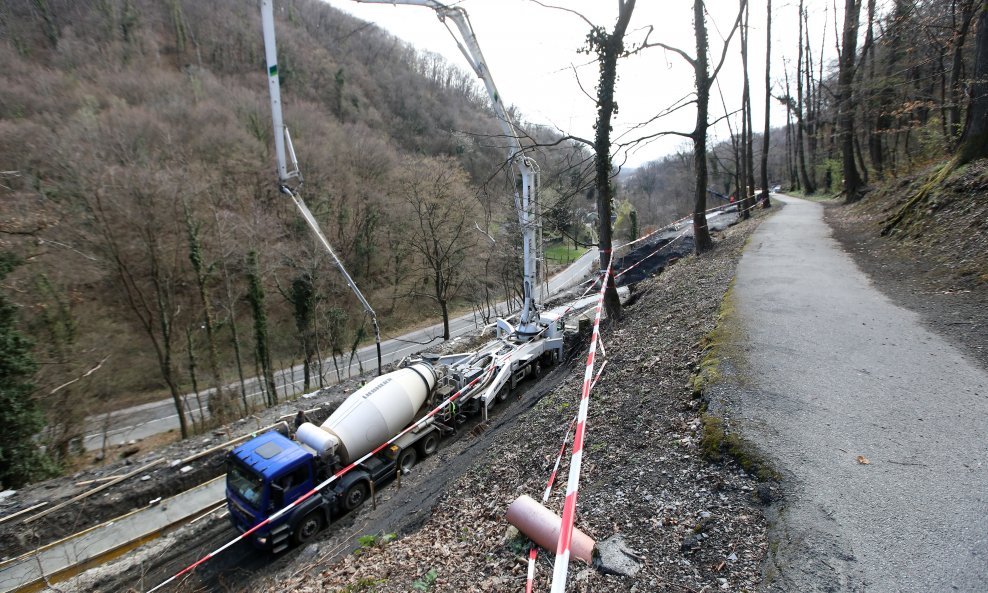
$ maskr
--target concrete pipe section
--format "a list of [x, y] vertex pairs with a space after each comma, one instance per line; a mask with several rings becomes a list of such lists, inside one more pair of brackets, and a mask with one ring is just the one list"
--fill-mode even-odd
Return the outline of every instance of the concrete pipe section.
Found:
[[[561, 526], [561, 518], [527, 495], [522, 495], [509, 506], [507, 512], [507, 521], [541, 547], [554, 553], [558, 542]], [[574, 527], [571, 543], [571, 557], [580, 559], [588, 564], [592, 564], [593, 552], [595, 545], [595, 541], [580, 530]]]

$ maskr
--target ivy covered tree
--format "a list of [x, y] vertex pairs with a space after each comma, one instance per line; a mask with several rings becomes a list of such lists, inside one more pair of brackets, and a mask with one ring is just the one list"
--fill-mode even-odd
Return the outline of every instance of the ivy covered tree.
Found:
[[[32, 342], [16, 328], [17, 308], [0, 291], [0, 420], [5, 428], [0, 434], [0, 485], [5, 488], [19, 488], [31, 480], [46, 475], [52, 469], [52, 465], [34, 443], [33, 438], [44, 426], [43, 416], [31, 396], [33, 389], [31, 381], [36, 365], [31, 352]], [[15, 255], [0, 251], [0, 282], [20, 263]]]
[[272, 367], [265, 297], [258, 260], [258, 252], [252, 249], [247, 256], [247, 270], [248, 292], [247, 296], [253, 316], [256, 356], [261, 372], [258, 379], [263, 381], [268, 408], [278, 403], [278, 396]]

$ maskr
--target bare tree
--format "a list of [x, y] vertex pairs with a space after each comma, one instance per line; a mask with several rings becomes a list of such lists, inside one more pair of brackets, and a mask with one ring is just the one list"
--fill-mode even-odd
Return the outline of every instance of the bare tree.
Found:
[[768, 164], [770, 128], [771, 86], [770, 66], [771, 60], [771, 40], [772, 4], [771, 0], [766, 1], [766, 50], [765, 73], [765, 93], [764, 124], [760, 165], [760, 182], [762, 190], [760, 197], [763, 208], [769, 208], [771, 204], [769, 194]]
[[[207, 358], [213, 390], [213, 394], [209, 401], [209, 408], [212, 415], [220, 421], [232, 418], [235, 412], [232, 405], [230, 396], [223, 387], [222, 375], [220, 371], [212, 300], [209, 289], [212, 265], [205, 263], [201, 224], [194, 216], [187, 200], [183, 200], [183, 207], [189, 250], [189, 259], [193, 269], [202, 310], [202, 327], [205, 331], [207, 344]], [[191, 348], [192, 341], [190, 337], [189, 342]], [[190, 350], [190, 358], [194, 354]]]
[[845, 194], [845, 200], [849, 203], [860, 199], [863, 183], [855, 162], [854, 141], [854, 114], [855, 106], [853, 86], [861, 0], [845, 0], [845, 9], [839, 65], [837, 94], [839, 110], [838, 117], [843, 176], [843, 190]]
[[255, 353], [259, 368], [258, 380], [266, 393], [266, 400], [268, 407], [278, 404], [278, 396], [274, 376], [271, 354], [269, 334], [269, 328], [267, 320], [267, 308], [257, 251], [251, 250], [247, 255], [246, 273], [248, 282], [248, 291], [247, 295], [254, 321]]
[[[164, 244], [163, 238], [179, 234], [177, 228], [169, 228], [169, 223], [179, 219], [175, 212], [164, 213], [170, 203], [173, 207], [176, 201], [173, 196], [167, 198], [159, 194], [160, 188], [166, 186], [161, 179], [151, 180], [136, 174], [133, 178], [99, 188], [93, 194], [90, 207], [118, 286], [127, 304], [154, 348], [162, 378], [169, 388], [176, 410], [182, 438], [190, 436], [174, 360], [175, 324], [180, 311], [175, 286], [180, 282], [175, 251]], [[134, 229], [135, 237], [124, 237], [125, 229]]]
[[431, 292], [414, 291], [415, 295], [428, 297], [438, 304], [443, 320], [443, 338], [449, 340], [449, 305], [451, 300], [457, 297], [468, 273], [464, 266], [476, 242], [473, 227], [478, 217], [473, 198], [467, 194], [465, 173], [450, 159], [421, 159], [411, 160], [404, 169], [398, 192], [408, 208], [407, 222], [409, 227], [407, 237], [411, 250], [419, 256], [423, 282], [431, 285]]
[[[611, 182], [612, 161], [611, 140], [611, 120], [617, 106], [613, 96], [617, 77], [617, 59], [625, 53], [624, 37], [637, 0], [618, 0], [618, 17], [613, 30], [609, 33], [602, 27], [594, 26], [588, 38], [589, 49], [598, 55], [599, 79], [596, 98], [597, 108], [594, 145], [595, 156], [595, 180], [599, 235], [600, 268], [605, 271], [613, 254], [611, 213], [613, 205], [613, 190]], [[607, 286], [604, 295], [604, 308], [609, 319], [620, 319], [621, 307], [613, 275], [606, 277]]]
[[742, 135], [741, 142], [743, 147], [741, 163], [743, 170], [744, 189], [741, 204], [741, 217], [745, 219], [749, 218], [755, 199], [755, 194], [752, 116], [752, 108], [748, 62], [748, 53], [750, 6], [743, 0], [740, 7], [743, 12], [743, 21], [740, 27], [740, 35], [743, 78], [742, 103]]
[[808, 50], [808, 42], [804, 42], [804, 35], [808, 39], [808, 31], [804, 30], [805, 18], [804, 0], [800, 0], [798, 20], [799, 42], [797, 60], [796, 82], [797, 89], [796, 102], [794, 110], [797, 120], [795, 144], [796, 148], [797, 171], [804, 191], [808, 194], [813, 194], [816, 190], [815, 182], [807, 168], [807, 159], [805, 147], [806, 141], [804, 136], [808, 135], [804, 114], [804, 106], [808, 111], [810, 101], [808, 100], [810, 93], [809, 86], [804, 90], [804, 79], [808, 82], [810, 78], [808, 74], [804, 77], [804, 71], [809, 72], [810, 68], [808, 53], [803, 49]]
[[705, 18], [704, 4], [702, 0], [694, 0], [694, 29], [696, 44], [696, 58], [692, 57], [683, 50], [661, 43], [654, 44], [677, 54], [694, 68], [697, 112], [695, 128], [692, 133], [682, 135], [692, 139], [694, 145], [693, 158], [695, 179], [694, 190], [693, 227], [696, 253], [700, 254], [711, 249], [713, 245], [707, 225], [706, 217], [707, 181], [708, 176], [707, 161], [707, 133], [709, 125], [709, 100], [710, 90], [725, 60], [731, 40], [740, 26], [747, 0], [742, 0], [740, 9], [729, 34], [725, 40], [719, 62], [711, 74], [708, 67], [708, 56], [709, 48]]

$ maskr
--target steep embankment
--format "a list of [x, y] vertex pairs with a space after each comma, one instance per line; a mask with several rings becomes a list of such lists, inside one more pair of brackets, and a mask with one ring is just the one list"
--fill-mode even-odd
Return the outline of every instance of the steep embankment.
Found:
[[827, 219], [835, 231], [835, 236], [882, 291], [899, 304], [919, 313], [928, 327], [963, 349], [983, 366], [988, 367], [988, 221], [988, 161], [981, 159], [956, 171], [942, 184], [931, 191], [925, 200], [916, 204], [888, 236], [880, 236], [887, 220], [902, 208], [929, 177], [928, 171], [888, 182], [853, 206], [831, 205], [827, 211]]
[[[734, 591], [755, 587], [765, 549], [765, 527], [758, 501], [759, 484], [732, 462], [713, 465], [705, 461], [699, 444], [702, 434], [702, 400], [694, 393], [692, 377], [698, 369], [704, 337], [713, 330], [745, 239], [758, 220], [729, 228], [713, 253], [685, 258], [657, 278], [638, 285], [639, 296], [622, 321], [602, 331], [609, 365], [591, 397], [577, 525], [599, 541], [620, 533], [643, 565], [636, 577], [607, 576], [575, 564], [571, 568], [568, 591], [701, 590], [728, 587]], [[370, 543], [352, 555], [346, 551], [358, 546], [357, 536], [387, 533], [354, 533], [347, 547], [325, 546], [305, 553], [303, 562], [270, 577], [264, 587], [255, 583], [252, 590], [291, 591], [512, 591], [524, 589], [528, 540], [511, 534], [503, 515], [508, 504], [523, 493], [539, 498], [568, 425], [577, 410], [585, 353], [579, 353], [569, 367], [568, 376], [485, 449], [473, 447], [473, 467], [441, 492], [430, 516], [418, 528], [384, 544]], [[553, 555], [542, 553], [537, 568], [537, 590], [547, 590]], [[549, 507], [560, 511], [567, 468], [564, 463]]]

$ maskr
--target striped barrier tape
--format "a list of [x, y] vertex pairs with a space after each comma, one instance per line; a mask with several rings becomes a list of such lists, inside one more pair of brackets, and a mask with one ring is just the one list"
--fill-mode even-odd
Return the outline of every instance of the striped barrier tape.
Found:
[[651, 253], [634, 264], [615, 275], [615, 279], [619, 278], [626, 273], [634, 269], [650, 258], [656, 255], [663, 250], [676, 242], [685, 236], [690, 229], [687, 228], [667, 243], [661, 246]]
[[[566, 449], [570, 434], [576, 422], [577, 418], [575, 415], [568, 427], [561, 446], [545, 488], [542, 499], [543, 505], [548, 501], [561, 461]], [[535, 570], [538, 547], [533, 540], [530, 544], [526, 589], [526, 593], [533, 593]]]
[[[691, 214], [666, 224], [662, 227], [632, 241], [620, 245], [613, 250], [616, 251], [622, 251], [631, 246], [641, 242], [646, 241], [670, 226], [676, 225], [691, 220], [694, 215]], [[708, 214], [712, 212], [722, 210], [731, 205], [721, 205], [703, 211], [704, 215]], [[590, 284], [596, 280], [596, 275], [591, 277], [577, 284], [576, 288], [586, 284]], [[692, 229], [692, 226], [683, 230], [683, 232], [676, 236], [670, 243], [680, 238]], [[623, 271], [614, 277], [619, 277], [625, 272]], [[698, 228], [707, 228], [706, 224]], [[647, 259], [656, 253], [654, 253], [643, 259]], [[580, 296], [585, 296], [586, 292]]]
[[[451, 403], [459, 398], [479, 382], [490, 377], [497, 363], [492, 362], [485, 371], [465, 386], [432, 409], [425, 416], [367, 454], [343, 468], [288, 505], [213, 551], [208, 553], [190, 565], [146, 592], [153, 593], [191, 572], [203, 564], [264, 527], [279, 519], [302, 503], [334, 482], [359, 465], [395, 442], [401, 437], [422, 425]], [[510, 352], [501, 358], [501, 363], [510, 356]]]
[[[578, 416], [574, 416], [569, 425], [566, 432], [561, 446], [550, 475], [547, 481], [547, 485], [543, 493], [542, 502], [544, 506], [548, 501], [564, 454], [569, 440], [569, 436], [573, 429], [577, 421]], [[535, 564], [538, 553], [538, 546], [533, 542], [531, 542], [529, 555], [528, 572], [526, 587], [526, 593], [532, 593], [534, 586]], [[591, 390], [595, 386], [607, 364], [606, 359], [601, 366], [591, 385]]]
[[601, 283], [601, 287], [596, 307], [596, 313], [584, 377], [577, 423], [573, 442], [566, 494], [552, 580], [551, 593], [564, 593], [570, 555], [570, 547], [574, 525], [576, 507], [578, 495], [579, 478], [582, 465], [583, 444], [585, 436], [589, 397], [599, 334], [599, 329], [605, 291], [608, 286], [613, 258], [609, 258], [607, 268]]
[[[619, 278], [626, 273], [632, 270], [667, 247], [684, 237], [687, 232], [692, 229], [688, 227], [667, 243], [654, 251], [631, 266], [623, 270], [615, 275], [615, 279]], [[757, 205], [757, 201], [756, 204], [746, 209], [739, 209], [738, 214], [754, 209]], [[723, 206], [706, 211], [705, 213], [722, 208]], [[685, 218], [671, 224], [675, 224], [686, 219]], [[699, 228], [707, 228], [707, 225], [703, 225]], [[654, 234], [654, 232], [646, 236], [646, 238]], [[630, 243], [624, 245], [630, 245]]]

